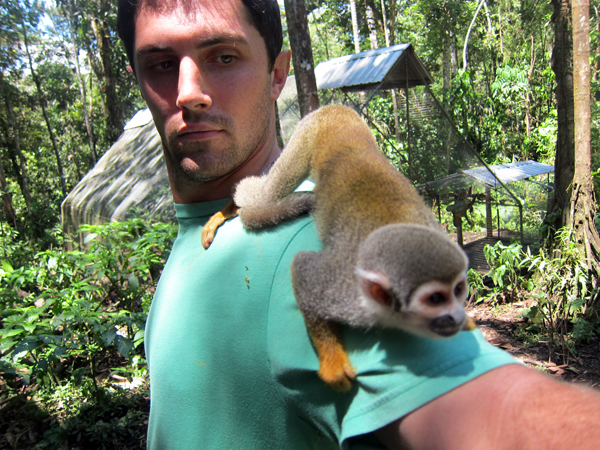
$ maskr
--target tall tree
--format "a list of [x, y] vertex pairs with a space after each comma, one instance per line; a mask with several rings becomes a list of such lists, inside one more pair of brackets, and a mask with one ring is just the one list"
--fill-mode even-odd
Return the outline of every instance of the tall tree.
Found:
[[113, 66], [112, 55], [111, 28], [107, 20], [112, 4], [109, 0], [100, 0], [98, 11], [92, 12], [91, 21], [92, 30], [93, 30], [98, 50], [100, 65], [95, 65], [96, 74], [101, 81], [102, 79], [101, 89], [103, 93], [105, 109], [105, 113], [108, 114], [107, 119], [108, 134], [111, 142], [116, 141], [122, 132], [125, 121], [123, 115], [117, 91], [117, 71]]
[[569, 222], [568, 217], [570, 202], [570, 190], [574, 173], [574, 123], [573, 76], [571, 10], [569, 0], [551, 0], [555, 11], [552, 17], [555, 28], [555, 39], [552, 57], [552, 68], [555, 74], [556, 80], [555, 97], [556, 95], [558, 124], [555, 163], [555, 182], [553, 211], [555, 220], [553, 224], [556, 229], [560, 228]]
[[374, 12], [374, 7], [370, 4], [366, 4], [366, 14], [367, 24], [369, 31], [369, 38], [372, 51], [379, 48], [378, 41], [378, 37]]
[[16, 218], [16, 213], [13, 205], [12, 198], [12, 194], [8, 190], [8, 185], [3, 165], [1, 158], [0, 159], [0, 187], [3, 206], [5, 217], [8, 222], [12, 224], [15, 228], [17, 227]]
[[95, 165], [97, 161], [97, 157], [95, 145], [96, 143], [96, 139], [94, 135], [93, 126], [88, 109], [86, 87], [81, 73], [79, 61], [80, 48], [75, 38], [77, 31], [75, 21], [75, 8], [73, 2], [69, 1], [67, 6], [63, 12], [68, 23], [70, 41], [74, 54], [74, 63], [80, 94], [82, 112], [83, 112], [87, 135], [90, 148], [90, 153], [92, 161], [92, 165]]
[[[19, 179], [19, 184], [28, 210], [31, 210], [31, 197], [27, 172], [26, 160], [21, 148], [18, 124], [13, 111], [13, 107], [10, 95], [10, 91], [7, 86], [3, 75], [0, 71], [0, 94], [3, 98], [9, 123], [12, 129], [12, 136], [13, 148], [16, 153], [19, 160], [18, 170], [16, 172]], [[7, 135], [6, 137], [7, 141], [9, 139]]]
[[594, 224], [595, 218], [595, 205], [591, 173], [590, 112], [589, 11], [589, 2], [585, 0], [573, 0], [573, 4], [568, 0], [552, 0], [554, 8], [555, 40], [552, 61], [552, 67], [556, 77], [556, 93], [558, 113], [558, 133], [555, 164], [555, 179], [554, 228], [567, 226], [573, 229], [578, 243], [584, 251], [590, 265], [597, 276], [600, 272], [598, 262], [600, 251], [600, 240]]
[[55, 154], [62, 192], [64, 197], [68, 195], [65, 173], [63, 167], [62, 160], [51, 123], [46, 108], [46, 97], [43, 90], [38, 76], [35, 70], [32, 57], [29, 46], [27, 26], [25, 19], [22, 14], [21, 19], [21, 30], [23, 34], [23, 43], [27, 56], [31, 73], [39, 98], [39, 102]]
[[360, 53], [360, 47], [359, 32], [357, 12], [356, 5], [356, 0], [350, 0], [350, 8], [351, 12], [352, 24], [354, 43], [355, 53]]
[[587, 257], [597, 274], [600, 274], [600, 266], [598, 262], [600, 254], [600, 240], [595, 224], [595, 202], [591, 170], [591, 130], [590, 79], [590, 43], [589, 0], [573, 0], [572, 11], [573, 21], [573, 42], [574, 126], [575, 164], [570, 210], [570, 223], [574, 230], [577, 241], [581, 243]]
[[306, 10], [306, 6], [304, 0], [285, 0], [286, 19], [287, 23], [295, 77], [301, 116], [304, 116], [319, 107], [319, 100], [314, 72], [314, 64]]

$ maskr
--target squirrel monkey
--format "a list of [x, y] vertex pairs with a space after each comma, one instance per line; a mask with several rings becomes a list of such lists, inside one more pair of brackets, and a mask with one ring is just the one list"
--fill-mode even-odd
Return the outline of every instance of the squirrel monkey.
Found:
[[[467, 278], [468, 259], [462, 249], [447, 237], [409, 180], [393, 167], [380, 151], [369, 128], [356, 112], [346, 106], [334, 105], [320, 108], [302, 119], [282, 154], [267, 174], [243, 179], [236, 187], [233, 200], [204, 227], [203, 244], [208, 247], [216, 229], [226, 218], [232, 217], [238, 212], [245, 227], [253, 229], [276, 224], [311, 210], [323, 248], [320, 252], [304, 251], [294, 255], [291, 269], [294, 294], [320, 361], [319, 376], [333, 388], [340, 391], [348, 391], [356, 374], [344, 349], [339, 329], [340, 323], [367, 328], [375, 326], [394, 327], [422, 336], [447, 337], [476, 326], [465, 314], [464, 305], [468, 293]], [[312, 193], [294, 191], [303, 180], [309, 177], [316, 183]]]

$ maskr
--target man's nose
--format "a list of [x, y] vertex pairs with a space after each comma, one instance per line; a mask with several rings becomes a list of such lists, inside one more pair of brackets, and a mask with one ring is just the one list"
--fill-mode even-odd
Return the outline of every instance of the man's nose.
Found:
[[177, 106], [181, 109], [195, 110], [202, 109], [209, 109], [212, 104], [212, 99], [210, 95], [208, 84], [203, 76], [197, 63], [191, 58], [183, 58], [180, 62], [179, 72], [178, 89]]

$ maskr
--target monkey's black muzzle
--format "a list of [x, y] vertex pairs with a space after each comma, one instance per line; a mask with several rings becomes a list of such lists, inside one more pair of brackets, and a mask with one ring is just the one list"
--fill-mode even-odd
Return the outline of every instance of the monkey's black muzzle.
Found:
[[429, 326], [429, 329], [435, 333], [443, 337], [449, 337], [454, 335], [458, 333], [461, 329], [463, 325], [464, 321], [458, 323], [453, 316], [448, 314], [439, 317], [433, 320], [432, 321]]

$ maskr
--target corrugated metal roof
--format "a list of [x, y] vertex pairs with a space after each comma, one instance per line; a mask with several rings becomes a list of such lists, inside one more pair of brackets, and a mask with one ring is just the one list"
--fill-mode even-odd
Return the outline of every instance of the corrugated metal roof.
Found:
[[381, 89], [401, 88], [432, 83], [433, 79], [425, 67], [414, 52], [411, 44], [407, 43], [340, 57], [320, 63], [315, 69], [315, 75], [318, 89], [333, 89], [337, 88], [351, 91], [372, 89], [382, 83]]
[[128, 123], [124, 126], [124, 130], [126, 130], [144, 126], [154, 119], [153, 118], [149, 109], [147, 108], [138, 111]]
[[485, 167], [481, 167], [462, 171], [466, 174], [491, 186], [498, 186], [498, 180], [505, 184], [525, 179], [554, 171], [554, 166], [540, 163], [535, 161], [524, 161], [492, 166], [489, 167], [493, 174]]

